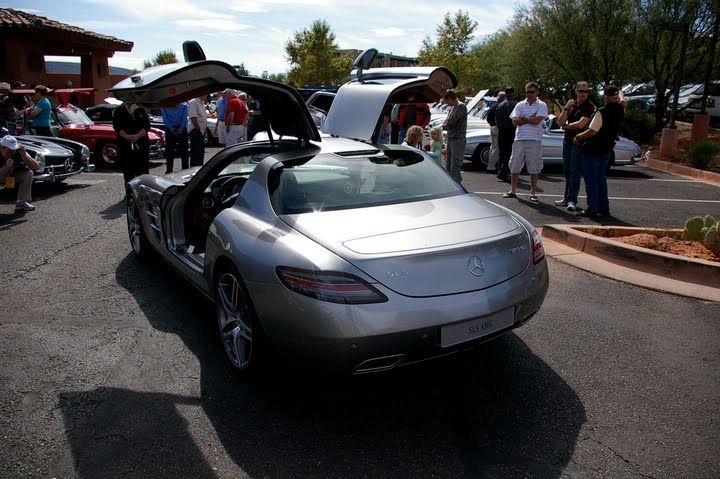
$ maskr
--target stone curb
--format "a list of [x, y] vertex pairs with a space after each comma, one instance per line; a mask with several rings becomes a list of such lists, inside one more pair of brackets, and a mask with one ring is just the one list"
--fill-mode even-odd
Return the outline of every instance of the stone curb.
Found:
[[658, 170], [676, 174], [694, 179], [699, 181], [717, 186], [720, 186], [720, 173], [696, 169], [691, 167], [661, 160], [652, 158], [651, 154], [648, 154], [645, 159], [644, 163], [647, 167]]
[[649, 274], [670, 278], [675, 281], [695, 284], [699, 286], [715, 289], [720, 293], [720, 264], [713, 262], [691, 258], [686, 258], [622, 243], [585, 232], [583, 229], [600, 229], [622, 231], [630, 234], [645, 233], [655, 234], [659, 231], [668, 231], [649, 228], [627, 227], [603, 227], [599, 226], [583, 227], [555, 224], [542, 227], [542, 236], [570, 247], [577, 251], [601, 258], [614, 264]]

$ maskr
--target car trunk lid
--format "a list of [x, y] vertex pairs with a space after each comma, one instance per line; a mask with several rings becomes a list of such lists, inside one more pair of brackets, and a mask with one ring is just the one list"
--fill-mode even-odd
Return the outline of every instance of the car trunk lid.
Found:
[[527, 269], [530, 259], [530, 244], [527, 231], [517, 222], [496, 206], [471, 194], [446, 198], [367, 208], [284, 216], [284, 220], [297, 230], [344, 258], [379, 282], [398, 293], [409, 296], [429, 296], [453, 294], [484, 289], [508, 280]]

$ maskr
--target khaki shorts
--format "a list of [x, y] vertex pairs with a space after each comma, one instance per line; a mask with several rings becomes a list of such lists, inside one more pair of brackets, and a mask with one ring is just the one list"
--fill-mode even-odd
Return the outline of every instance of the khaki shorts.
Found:
[[539, 174], [543, 167], [542, 152], [541, 141], [527, 140], [516, 140], [513, 144], [509, 167], [512, 174], [519, 174], [522, 170], [523, 166], [527, 164], [527, 170], [529, 174]]
[[217, 123], [217, 127], [216, 132], [219, 144], [225, 145], [224, 144], [226, 143], [225, 138], [226, 134], [225, 123], [224, 121], [218, 121]]

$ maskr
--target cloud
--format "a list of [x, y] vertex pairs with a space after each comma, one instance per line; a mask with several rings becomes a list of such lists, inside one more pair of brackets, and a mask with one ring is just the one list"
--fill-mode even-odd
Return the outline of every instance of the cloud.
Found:
[[405, 31], [403, 29], [395, 27], [390, 27], [386, 28], [381, 28], [372, 30], [374, 34], [378, 37], [400, 37], [405, 35]]
[[212, 9], [200, 6], [188, 0], [174, 0], [171, 6], [166, 3], [162, 2], [143, 0], [124, 0], [120, 2], [116, 0], [85, 0], [87, 3], [104, 6], [126, 16], [129, 15], [137, 18], [143, 23], [151, 23], [161, 19], [165, 20], [169, 19], [188, 18], [200, 19], [207, 18], [228, 19], [227, 14], [217, 12]]
[[236, 32], [253, 28], [251, 25], [237, 23], [234, 19], [230, 18], [218, 19], [212, 18], [210, 19], [184, 19], [176, 20], [175, 24], [182, 27], [190, 29], [197, 29], [212, 32]]

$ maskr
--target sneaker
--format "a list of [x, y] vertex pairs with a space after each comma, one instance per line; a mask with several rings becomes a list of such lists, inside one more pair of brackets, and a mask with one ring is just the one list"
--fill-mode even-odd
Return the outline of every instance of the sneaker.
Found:
[[562, 200], [558, 200], [554, 201], [554, 204], [557, 206], [568, 206], [568, 202], [564, 199], [560, 199]]
[[598, 217], [598, 213], [593, 211], [585, 210], [581, 210], [579, 214], [579, 216], [581, 216], [589, 218], [596, 218]]
[[601, 216], [610, 216], [610, 211], [608, 210], [601, 210], [603, 211], [598, 211], [598, 215]]
[[31, 204], [26, 201], [17, 201], [15, 210], [18, 211], [33, 211], [35, 208], [35, 206]]
[[567, 211], [571, 211], [572, 212], [576, 211], [577, 208], [575, 203], [571, 202], [568, 202], [567, 205]]

